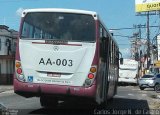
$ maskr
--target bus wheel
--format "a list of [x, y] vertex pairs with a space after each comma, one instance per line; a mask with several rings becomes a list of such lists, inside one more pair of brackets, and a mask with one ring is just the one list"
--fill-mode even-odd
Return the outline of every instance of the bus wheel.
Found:
[[58, 104], [58, 99], [56, 98], [52, 98], [54, 97], [50, 98], [52, 97], [42, 96], [40, 98], [40, 102], [41, 106], [45, 107], [46, 108], [52, 108], [57, 106]]
[[108, 103], [106, 99], [105, 101], [100, 104], [98, 104], [97, 108], [100, 109], [105, 109]]

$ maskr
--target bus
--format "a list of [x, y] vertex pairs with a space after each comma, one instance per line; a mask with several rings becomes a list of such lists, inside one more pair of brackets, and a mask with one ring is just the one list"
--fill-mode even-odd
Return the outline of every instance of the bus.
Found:
[[102, 105], [106, 105], [109, 99], [110, 99], [116, 94], [117, 90], [118, 77], [119, 69], [119, 49], [118, 45], [112, 35], [100, 19], [98, 14], [96, 12], [76, 9], [47, 8], [40, 8], [36, 9], [27, 9], [22, 12], [20, 27], [19, 32], [19, 36], [17, 41], [16, 54], [15, 64], [14, 85], [14, 92], [19, 95], [23, 96], [27, 98], [32, 97], [40, 97], [40, 102], [41, 106], [45, 107], [52, 106], [56, 106], [60, 100], [67, 100], [75, 98], [90, 100], [100, 106]]
[[138, 81], [139, 66], [138, 61], [137, 61], [133, 59], [123, 59], [123, 64], [120, 64], [119, 71], [119, 84], [133, 84], [137, 85]]

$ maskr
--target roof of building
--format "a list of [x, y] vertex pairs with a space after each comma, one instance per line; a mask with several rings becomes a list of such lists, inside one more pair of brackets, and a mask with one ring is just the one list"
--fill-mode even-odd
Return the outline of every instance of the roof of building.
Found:
[[0, 36], [3, 36], [15, 39], [18, 37], [18, 31], [17, 31], [13, 29], [9, 29], [9, 27], [5, 25], [0, 25], [0, 31], [1, 29], [0, 34]]
[[8, 30], [9, 27], [5, 25], [0, 25], [0, 29], [3, 29]]

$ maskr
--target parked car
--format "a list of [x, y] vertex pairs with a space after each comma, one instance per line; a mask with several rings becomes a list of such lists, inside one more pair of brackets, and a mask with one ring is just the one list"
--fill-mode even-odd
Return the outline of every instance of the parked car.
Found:
[[146, 88], [155, 88], [153, 89], [157, 92], [159, 92], [160, 88], [160, 74], [146, 74], [144, 75], [138, 80], [139, 86], [140, 89], [143, 90]]

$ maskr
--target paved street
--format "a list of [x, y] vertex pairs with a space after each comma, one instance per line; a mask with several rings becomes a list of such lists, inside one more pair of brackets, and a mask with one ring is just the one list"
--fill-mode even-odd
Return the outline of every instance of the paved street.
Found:
[[[96, 114], [103, 111], [101, 109], [93, 108], [91, 107], [90, 103], [81, 102], [77, 102], [77, 100], [72, 100], [72, 102], [60, 102], [58, 108], [52, 110], [48, 110], [41, 107], [40, 105], [39, 98], [35, 97], [31, 98], [25, 98], [17, 95], [15, 95], [11, 87], [11, 89], [0, 93], [0, 100], [1, 106], [3, 106], [10, 110], [12, 110], [12, 112], [16, 112], [17, 111], [19, 115], [22, 114], [42, 114], [55, 113], [60, 114], [58, 113], [63, 113], [62, 110], [67, 112], [71, 112], [71, 110], [78, 113], [81, 112], [86, 113], [90, 112]], [[146, 89], [143, 91], [139, 90], [139, 88], [138, 87], [130, 86], [120, 86], [118, 89], [118, 93], [114, 98], [113, 100], [109, 102], [107, 107], [102, 109], [103, 110], [114, 110], [112, 109], [119, 110], [140, 110], [145, 109], [143, 110], [155, 109], [159, 109], [160, 101], [160, 99], [155, 99], [158, 94], [153, 91], [153, 89]]]

